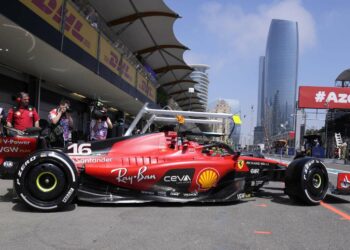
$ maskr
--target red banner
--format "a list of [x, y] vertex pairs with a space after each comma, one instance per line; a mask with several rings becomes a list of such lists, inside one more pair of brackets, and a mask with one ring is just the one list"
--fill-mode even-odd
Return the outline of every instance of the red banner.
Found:
[[337, 184], [337, 190], [340, 191], [347, 191], [349, 194], [350, 190], [350, 173], [338, 173]]
[[329, 109], [350, 109], [350, 88], [332, 87], [310, 86], [299, 86], [299, 102], [298, 107], [301, 108]]

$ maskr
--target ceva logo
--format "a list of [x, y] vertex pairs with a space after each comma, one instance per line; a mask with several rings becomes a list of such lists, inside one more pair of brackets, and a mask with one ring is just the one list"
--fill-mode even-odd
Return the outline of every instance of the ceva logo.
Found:
[[164, 179], [165, 182], [169, 182], [182, 183], [191, 183], [191, 179], [189, 175], [179, 176], [173, 175], [175, 176], [165, 176]]

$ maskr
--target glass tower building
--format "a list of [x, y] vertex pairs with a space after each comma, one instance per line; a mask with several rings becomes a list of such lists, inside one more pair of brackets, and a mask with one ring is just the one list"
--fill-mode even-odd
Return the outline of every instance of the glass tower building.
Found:
[[[298, 26], [297, 22], [284, 20], [272, 19], [268, 35], [264, 65], [264, 73], [263, 89], [264, 107], [260, 110], [261, 124], [264, 128], [265, 132], [265, 137], [270, 138], [294, 129], [294, 114], [296, 102], [297, 73], [298, 71]], [[259, 99], [259, 105], [261, 103]]]
[[195, 70], [190, 74], [191, 79], [197, 82], [194, 87], [196, 92], [199, 99], [199, 102], [203, 104], [203, 109], [206, 110], [208, 105], [208, 90], [209, 80], [207, 70], [209, 69], [209, 65], [197, 64], [195, 65], [189, 65]]
[[264, 118], [264, 92], [265, 84], [264, 86], [265, 70], [265, 58], [266, 57], [262, 56], [259, 59], [259, 74], [258, 91], [258, 95], [257, 116], [257, 125], [254, 129], [254, 144], [259, 144], [264, 143], [264, 128], [262, 122]]

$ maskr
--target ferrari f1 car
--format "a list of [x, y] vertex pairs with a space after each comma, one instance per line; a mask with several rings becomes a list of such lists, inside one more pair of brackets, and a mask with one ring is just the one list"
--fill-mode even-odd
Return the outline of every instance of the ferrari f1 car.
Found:
[[[83, 201], [95, 203], [171, 202], [227, 202], [242, 199], [250, 195], [269, 181], [279, 181], [285, 183], [285, 191], [291, 199], [303, 202], [307, 204], [317, 204], [325, 197], [328, 186], [328, 177], [326, 169], [322, 162], [313, 158], [302, 158], [295, 160], [288, 166], [284, 163], [272, 160], [241, 155], [232, 151], [228, 145], [218, 142], [202, 144], [184, 137], [180, 133], [173, 131], [130, 135], [132, 129], [143, 114], [154, 114], [147, 119], [154, 121], [159, 120], [174, 122], [174, 115], [191, 116], [186, 121], [198, 123], [216, 123], [211, 118], [221, 118], [230, 117], [230, 114], [207, 113], [183, 111], [169, 111], [151, 110], [145, 106], [132, 124], [124, 137], [110, 139], [70, 145], [63, 150], [53, 149], [38, 150], [26, 158], [16, 170], [14, 180], [15, 189], [20, 199], [27, 205], [32, 208], [43, 211], [50, 211], [64, 208], [75, 198]], [[205, 117], [210, 119], [193, 119], [193, 117]], [[157, 115], [166, 115], [161, 118]]]
[[5, 135], [1, 134], [0, 137], [0, 179], [12, 179], [17, 168], [21, 164], [22, 160], [35, 151], [44, 147], [43, 143], [44, 139], [40, 135], [40, 129], [36, 128], [31, 128], [25, 131], [17, 130], [13, 128], [6, 127], [6, 129], [11, 132]]

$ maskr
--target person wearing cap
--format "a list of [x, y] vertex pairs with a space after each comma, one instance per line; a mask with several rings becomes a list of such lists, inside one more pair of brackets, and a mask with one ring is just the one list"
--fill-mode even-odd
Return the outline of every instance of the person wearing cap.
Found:
[[34, 127], [39, 127], [39, 122], [40, 118], [35, 108], [29, 105], [29, 101], [30, 99], [29, 94], [28, 94], [24, 92], [19, 92], [16, 98], [17, 105], [9, 109], [9, 110], [6, 121], [8, 127], [14, 127], [14, 128], [19, 130], [24, 131], [29, 128]]

